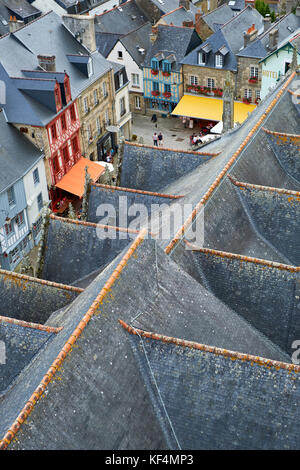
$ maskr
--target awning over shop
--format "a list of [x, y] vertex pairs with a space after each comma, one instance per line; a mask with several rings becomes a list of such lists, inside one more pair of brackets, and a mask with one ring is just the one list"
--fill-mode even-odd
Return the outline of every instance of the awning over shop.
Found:
[[[218, 98], [188, 95], [184, 95], [172, 113], [172, 115], [183, 116], [196, 119], [202, 119], [216, 121], [221, 121], [223, 112], [223, 100]], [[243, 103], [236, 101], [234, 103], [234, 122], [242, 123], [248, 116], [248, 113], [253, 111], [256, 107], [256, 105]]]
[[96, 182], [101, 175], [105, 172], [105, 168], [93, 161], [91, 161], [83, 157], [69, 170], [69, 171], [56, 185], [56, 187], [75, 195], [81, 198], [84, 194], [85, 174], [85, 168], [87, 165], [89, 174], [93, 182]]

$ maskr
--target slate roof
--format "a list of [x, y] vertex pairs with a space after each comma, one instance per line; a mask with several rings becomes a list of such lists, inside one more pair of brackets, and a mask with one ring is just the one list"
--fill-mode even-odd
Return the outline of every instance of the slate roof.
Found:
[[134, 0], [128, 0], [127, 2], [123, 3], [119, 6], [112, 9], [104, 13], [95, 16], [95, 32], [111, 32], [113, 31], [123, 35], [135, 30], [146, 23], [148, 20], [144, 13], [136, 4]]
[[[152, 25], [148, 22], [137, 29], [120, 38], [120, 41], [136, 63], [139, 67], [143, 62], [145, 58], [145, 55], [150, 47], [150, 36]], [[143, 55], [139, 51], [139, 47], [145, 50]]]
[[201, 40], [195, 30], [191, 28], [158, 24], [158, 33], [156, 41], [149, 47], [144, 61], [142, 65], [150, 67], [151, 65], [151, 60], [156, 54], [161, 53], [166, 57], [174, 53], [176, 60], [173, 67], [172, 65], [172, 71], [178, 71], [181, 67], [181, 63], [186, 55], [192, 50], [197, 47]]
[[181, 6], [161, 16], [161, 18], [164, 22], [168, 24], [172, 24], [175, 26], [182, 26], [183, 21], [191, 21], [195, 22], [195, 15], [191, 10], [187, 10], [182, 6]]
[[15, 128], [11, 125], [7, 123], [3, 112], [0, 112], [0, 193], [5, 190], [28, 173], [33, 166], [43, 157], [42, 153], [32, 144]]
[[[299, 185], [297, 151], [299, 144], [299, 111], [288, 91], [297, 78], [293, 73], [264, 100], [243, 124], [207, 146], [207, 151], [215, 156], [193, 168], [186, 167], [186, 158], [179, 160], [186, 170], [181, 176], [162, 183], [164, 195], [185, 196], [169, 201], [165, 210], [190, 203], [194, 209], [168, 240], [153, 239], [143, 229], [131, 243], [124, 247], [69, 306], [50, 315], [46, 326], [62, 327], [19, 374], [16, 383], [0, 400], [0, 447], [12, 449], [173, 449], [299, 449], [299, 366], [291, 362], [291, 345], [300, 333], [298, 292], [299, 288], [299, 268], [297, 264]], [[204, 210], [203, 245], [191, 244], [191, 233]], [[87, 243], [89, 226], [73, 221], [74, 227], [81, 227], [72, 239], [74, 244], [82, 237]], [[101, 190], [110, 191], [110, 202], [117, 204], [116, 189], [96, 187], [95, 199], [101, 202]], [[279, 261], [278, 255], [289, 259], [291, 264]], [[51, 218], [56, 225], [71, 224]], [[73, 254], [67, 256], [78, 256], [79, 250], [74, 246]], [[139, 191], [136, 198], [148, 198]], [[53, 259], [53, 267], [59, 264]]]
[[[162, 1], [156, 0], [151, 0], [154, 5], [160, 10], [162, 14], [166, 14], [166, 13], [170, 12], [179, 7], [179, 0], [160, 0]], [[191, 0], [190, 3], [190, 10], [194, 15], [197, 11], [198, 7], [193, 4]]]
[[105, 57], [107, 57], [118, 41], [122, 36], [121, 34], [108, 32], [97, 32], [96, 35], [96, 40], [97, 50]]
[[[4, 108], [8, 122], [28, 124], [42, 126], [48, 123], [56, 114], [47, 107], [41, 104], [36, 100], [18, 90], [10, 77], [24, 77], [23, 70], [38, 70], [37, 54], [43, 54], [56, 55], [56, 71], [61, 72], [66, 71], [70, 78], [72, 96], [73, 100], [86, 88], [101, 76], [111, 69], [111, 64], [98, 52], [90, 54], [74, 37], [64, 26], [60, 17], [53, 12], [49, 12], [16, 32], [0, 39], [0, 72], [1, 78], [6, 84], [7, 97]], [[92, 56], [93, 61], [94, 73], [89, 79], [73, 64], [68, 59], [68, 54], [81, 54]]]
[[276, 22], [271, 24], [270, 28], [265, 32], [259, 35], [256, 40], [250, 43], [247, 47], [242, 49], [237, 55], [243, 57], [248, 57], [263, 58], [270, 54], [273, 50], [269, 46], [269, 35], [272, 30], [278, 29], [278, 47], [284, 43], [287, 39], [292, 37], [296, 35], [299, 31], [300, 25], [300, 17], [299, 17], [292, 13], [286, 15]]
[[2, 0], [2, 3], [14, 14], [22, 18], [22, 20], [25, 20], [29, 17], [35, 16], [36, 17], [42, 14], [41, 13], [41, 12], [30, 3], [28, 1], [24, 0]]
[[204, 15], [203, 14], [203, 19], [206, 23], [212, 30], [212, 31], [216, 31], [219, 27], [234, 17], [234, 14], [232, 10], [228, 5], [229, 4], [223, 4], [214, 10]]

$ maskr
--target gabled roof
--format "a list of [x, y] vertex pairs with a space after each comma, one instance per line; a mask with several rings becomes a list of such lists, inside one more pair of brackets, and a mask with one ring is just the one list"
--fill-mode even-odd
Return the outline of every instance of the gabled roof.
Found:
[[[148, 22], [136, 30], [129, 33], [120, 38], [121, 45], [122, 44], [131, 56], [137, 65], [141, 65], [145, 58], [146, 53], [150, 47], [150, 42], [151, 24]], [[141, 48], [144, 51], [141, 54]]]
[[171, 70], [180, 70], [182, 61], [187, 54], [201, 43], [201, 40], [193, 28], [181, 27], [159, 24], [158, 25], [158, 34], [156, 40], [148, 49], [143, 65], [150, 67], [151, 65], [151, 59], [157, 54], [162, 54], [166, 57], [173, 54], [176, 58], [175, 67]]
[[212, 31], [216, 31], [219, 27], [234, 17], [234, 14], [231, 8], [226, 3], [213, 10], [210, 12], [203, 15], [203, 19], [207, 25], [211, 28]]
[[116, 32], [123, 35], [135, 30], [146, 23], [148, 20], [144, 13], [137, 5], [134, 0], [128, 0], [128, 1], [104, 13], [95, 16], [95, 27], [96, 33], [101, 32]]
[[34, 7], [31, 3], [25, 0], [2, 0], [3, 3], [11, 12], [20, 17], [24, 20], [29, 17], [35, 16], [35, 17], [40, 15], [41, 13], [38, 9]]
[[167, 24], [177, 26], [182, 26], [183, 21], [191, 21], [195, 22], [195, 13], [190, 10], [186, 10], [183, 6], [179, 6], [173, 10], [162, 15], [160, 19]]

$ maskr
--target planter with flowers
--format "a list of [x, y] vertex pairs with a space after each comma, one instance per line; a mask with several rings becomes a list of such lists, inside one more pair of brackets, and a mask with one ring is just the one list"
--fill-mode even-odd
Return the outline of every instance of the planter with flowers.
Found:
[[248, 98], [244, 97], [243, 99], [243, 103], [248, 104], [252, 103], [251, 102], [251, 98]]
[[161, 93], [157, 90], [154, 90], [151, 92], [152, 96], [159, 96], [160, 94]]
[[151, 70], [151, 74], [153, 75], [157, 75], [158, 74], [158, 70], [152, 69]]
[[258, 77], [250, 77], [248, 81], [250, 83], [257, 83], [258, 81]]
[[171, 92], [164, 92], [163, 95], [165, 98], [170, 98], [171, 96]]
[[163, 76], [168, 77], [170, 76], [170, 72], [164, 71], [162, 73]]

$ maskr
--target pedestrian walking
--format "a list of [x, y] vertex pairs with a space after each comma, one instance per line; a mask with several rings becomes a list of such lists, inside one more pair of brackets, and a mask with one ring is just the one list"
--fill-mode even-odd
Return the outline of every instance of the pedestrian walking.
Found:
[[158, 143], [161, 148], [163, 145], [163, 136], [161, 132], [158, 134]]
[[153, 142], [154, 146], [158, 146], [158, 136], [156, 132], [155, 132], [153, 136]]

